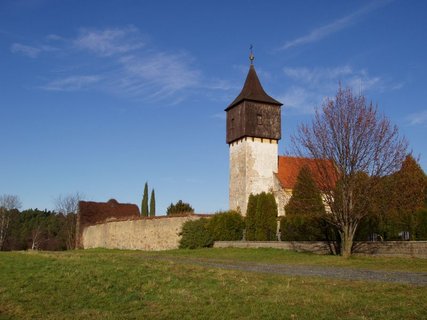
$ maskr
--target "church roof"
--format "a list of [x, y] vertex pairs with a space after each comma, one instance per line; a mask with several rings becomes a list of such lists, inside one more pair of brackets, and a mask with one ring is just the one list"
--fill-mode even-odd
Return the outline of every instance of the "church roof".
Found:
[[235, 99], [225, 110], [226, 112], [231, 108], [239, 103], [244, 100], [248, 100], [273, 104], [280, 106], [283, 104], [268, 95], [264, 90], [260, 82], [254, 67], [252, 63], [251, 65], [243, 87], [239, 95]]
[[[279, 156], [278, 163], [278, 172], [276, 175], [282, 187], [286, 189], [294, 189], [299, 172], [303, 166], [307, 166], [310, 170], [314, 179], [321, 190], [332, 189], [335, 185], [338, 179], [337, 172], [333, 163], [331, 160], [306, 158], [299, 157]], [[326, 171], [326, 175], [322, 173]]]

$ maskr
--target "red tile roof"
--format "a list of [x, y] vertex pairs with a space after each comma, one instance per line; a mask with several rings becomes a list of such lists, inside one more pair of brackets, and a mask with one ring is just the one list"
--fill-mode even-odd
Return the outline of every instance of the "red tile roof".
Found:
[[277, 176], [283, 188], [288, 189], [294, 189], [299, 172], [304, 165], [308, 167], [313, 175], [313, 178], [316, 182], [320, 190], [330, 189], [334, 187], [338, 177], [335, 167], [332, 161], [324, 159], [318, 159], [283, 156], [279, 156], [278, 163], [278, 171]]

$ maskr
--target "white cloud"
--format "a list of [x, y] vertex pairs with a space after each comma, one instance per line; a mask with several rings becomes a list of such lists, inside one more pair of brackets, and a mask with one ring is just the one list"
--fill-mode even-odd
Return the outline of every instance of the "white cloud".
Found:
[[406, 118], [410, 125], [426, 125], [427, 123], [427, 110], [423, 110], [423, 111], [416, 113], [409, 114]]
[[41, 53], [42, 49], [36, 47], [25, 45], [18, 43], [13, 43], [10, 49], [12, 53], [19, 53], [26, 56], [31, 58], [35, 58]]
[[351, 14], [338, 19], [330, 23], [312, 30], [308, 34], [287, 42], [279, 50], [285, 50], [307, 44], [319, 41], [326, 37], [343, 29], [353, 24], [367, 14], [377, 9], [386, 5], [392, 1], [387, 0], [385, 1], [374, 1], [363, 7], [355, 12]]
[[284, 108], [285, 112], [290, 112], [293, 114], [310, 114], [314, 113], [315, 107], [321, 102], [323, 98], [321, 94], [317, 91], [309, 90], [303, 87], [299, 86], [292, 86], [287, 89], [285, 93], [278, 97], [278, 100], [284, 102]]
[[60, 36], [56, 34], [50, 34], [46, 36], [46, 39], [50, 41], [59, 41], [64, 39]]
[[99, 82], [101, 79], [101, 77], [96, 75], [81, 75], [77, 76], [70, 76], [65, 78], [54, 80], [48, 83], [44, 86], [42, 88], [46, 90], [53, 91], [71, 91], [80, 90], [94, 84]]
[[312, 68], [312, 69], [304, 67], [295, 68], [287, 67], [283, 69], [286, 76], [307, 83], [317, 83], [322, 82], [325, 80], [335, 80], [344, 77], [353, 73], [353, 69], [347, 65], [343, 66], [331, 68]]
[[376, 91], [395, 90], [401, 88], [402, 84], [397, 85], [379, 76], [372, 76], [365, 70], [356, 70], [348, 65], [329, 68], [285, 67], [283, 71], [286, 76], [292, 79], [294, 85], [286, 89], [279, 98], [290, 111], [297, 114], [302, 114], [313, 113], [316, 107], [321, 105], [325, 98], [335, 96], [339, 83], [344, 87], [350, 87], [354, 92], [363, 94], [367, 91]]
[[[169, 52], [156, 49], [145, 40], [141, 32], [135, 27], [92, 29], [81, 29], [75, 38], [68, 39], [56, 34], [50, 34], [44, 37], [44, 42], [35, 48], [18, 44], [13, 44], [11, 51], [20, 52], [35, 58], [42, 52], [61, 50], [65, 53], [56, 57], [61, 60], [61, 67], [56, 69], [56, 76], [38, 88], [46, 90], [65, 91], [94, 89], [118, 95], [150, 101], [159, 101], [168, 98], [168, 104], [175, 104], [180, 102], [189, 95], [193, 95], [203, 93], [206, 97], [213, 92], [223, 91], [224, 92], [235, 88], [230, 82], [219, 79], [208, 79], [204, 77], [199, 69], [195, 67], [195, 62], [191, 55], [185, 52]], [[57, 47], [50, 45], [54, 40]], [[90, 63], [81, 63], [81, 61], [90, 61]], [[77, 55], [80, 60], [73, 60]]]
[[124, 76], [119, 83], [121, 89], [135, 93], [142, 92], [147, 93], [148, 90], [150, 98], [167, 96], [188, 88], [194, 87], [198, 86], [200, 73], [189, 66], [190, 58], [183, 54], [170, 54], [162, 52], [146, 56], [125, 56], [119, 59], [123, 67]]
[[74, 40], [74, 44], [77, 48], [90, 51], [102, 56], [110, 56], [116, 54], [126, 53], [141, 48], [144, 44], [141, 40], [138, 30], [134, 27], [128, 27], [126, 28], [113, 28], [102, 30], [92, 30], [82, 29], [78, 38]]

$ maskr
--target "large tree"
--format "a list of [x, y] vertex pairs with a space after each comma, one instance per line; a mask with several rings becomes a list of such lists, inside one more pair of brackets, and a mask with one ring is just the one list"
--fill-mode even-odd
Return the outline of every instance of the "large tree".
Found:
[[2, 250], [6, 239], [8, 234], [12, 211], [21, 208], [21, 202], [18, 196], [14, 195], [5, 194], [0, 196], [0, 250]]
[[397, 211], [399, 226], [403, 229], [400, 231], [408, 231], [412, 240], [415, 240], [416, 231], [418, 223], [417, 214], [415, 214], [425, 206], [425, 194], [427, 187], [427, 180], [424, 172], [416, 160], [409, 154], [405, 159], [400, 170], [394, 175], [395, 183], [395, 193], [398, 194], [396, 207]]
[[[386, 117], [378, 114], [377, 108], [371, 103], [367, 103], [364, 95], [354, 95], [349, 87], [343, 90], [340, 85], [335, 98], [325, 100], [321, 108], [316, 110], [315, 116], [311, 124], [302, 124], [293, 139], [294, 145], [298, 155], [321, 159], [329, 159], [337, 169], [332, 171], [327, 161], [316, 161], [320, 185], [325, 195], [325, 199], [330, 210], [324, 217], [337, 228], [341, 241], [341, 254], [345, 257], [350, 256], [355, 233], [361, 221], [366, 215], [372, 189], [379, 177], [393, 173], [399, 169], [406, 154], [407, 142], [399, 137], [397, 127], [392, 125]], [[360, 179], [361, 174], [367, 175], [370, 179]], [[338, 181], [335, 188], [331, 186], [331, 181]]]

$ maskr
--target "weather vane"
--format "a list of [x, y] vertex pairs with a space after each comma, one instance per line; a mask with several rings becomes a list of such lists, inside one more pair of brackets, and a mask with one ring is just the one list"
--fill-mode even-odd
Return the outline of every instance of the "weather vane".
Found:
[[253, 46], [251, 43], [250, 48], [250, 54], [249, 59], [252, 66], [254, 59], [253, 50]]

